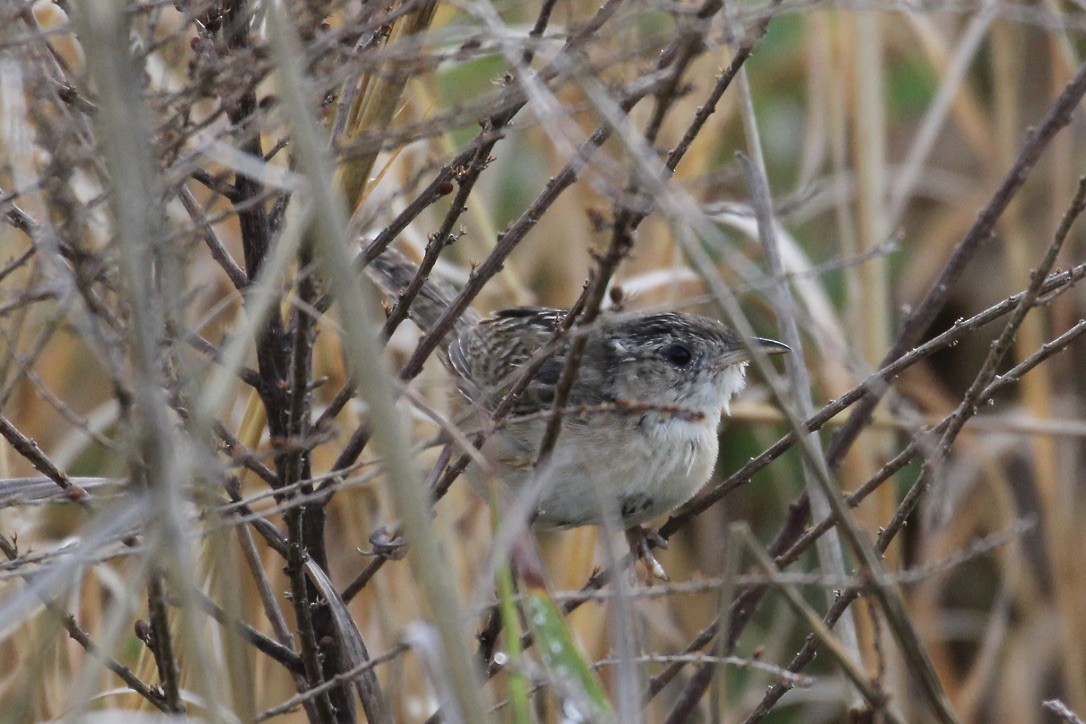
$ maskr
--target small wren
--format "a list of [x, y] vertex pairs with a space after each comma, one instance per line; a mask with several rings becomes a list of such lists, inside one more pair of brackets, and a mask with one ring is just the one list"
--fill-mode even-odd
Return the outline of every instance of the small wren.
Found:
[[[563, 339], [516, 398], [510, 414], [487, 439], [481, 451], [514, 494], [526, 489], [537, 473], [535, 467], [572, 334], [586, 334], [584, 353], [566, 404], [560, 434], [547, 464], [533, 520], [544, 527], [563, 528], [602, 523], [602, 514], [616, 516], [627, 530], [630, 541], [651, 571], [662, 578], [662, 569], [651, 555], [642, 524], [687, 502], [709, 480], [719, 451], [717, 429], [731, 399], [744, 388], [749, 348], [735, 331], [718, 321], [690, 314], [674, 312], [604, 313], [587, 329], [574, 329]], [[444, 358], [468, 407], [483, 424], [518, 379], [518, 371], [539, 350], [552, 342], [568, 310], [539, 307], [514, 307], [483, 318], [470, 309], [462, 316], [443, 344]], [[367, 267], [367, 272], [387, 295], [396, 300], [418, 269], [398, 252], [389, 249]], [[411, 307], [411, 319], [428, 330], [455, 294], [439, 282], [426, 281]], [[785, 344], [756, 337], [748, 341], [770, 354], [791, 351]]]

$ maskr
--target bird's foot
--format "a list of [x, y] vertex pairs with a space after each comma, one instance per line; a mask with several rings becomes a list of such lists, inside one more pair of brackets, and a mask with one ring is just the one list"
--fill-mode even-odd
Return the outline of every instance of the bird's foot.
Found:
[[667, 541], [659, 533], [656, 529], [637, 525], [626, 530], [625, 534], [631, 551], [645, 566], [649, 575], [649, 580], [651, 584], [655, 578], [666, 582], [670, 580], [662, 566], [652, 553], [652, 547], [658, 547], [664, 549], [668, 547]]

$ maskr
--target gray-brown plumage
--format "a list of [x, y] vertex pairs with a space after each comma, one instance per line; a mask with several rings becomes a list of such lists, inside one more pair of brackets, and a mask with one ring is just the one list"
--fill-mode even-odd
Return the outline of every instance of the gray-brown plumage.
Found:
[[[718, 452], [717, 427], [730, 399], [743, 388], [748, 348], [734, 331], [717, 321], [688, 313], [642, 313], [604, 314], [587, 333], [585, 352], [568, 403], [573, 413], [564, 416], [561, 434], [537, 494], [536, 520], [545, 525], [559, 528], [599, 522], [604, 511], [618, 516], [628, 528], [668, 512], [690, 499], [710, 476]], [[517, 378], [517, 371], [541, 348], [551, 342], [566, 310], [538, 307], [515, 307], [483, 318], [471, 311], [462, 317], [443, 345], [445, 359], [462, 394], [483, 423]], [[546, 421], [565, 362], [568, 339], [540, 369], [517, 399], [512, 416], [486, 442], [482, 453], [497, 465], [503, 479], [513, 491], [523, 490], [532, 479]], [[390, 250], [366, 269], [388, 296], [396, 298], [414, 276], [415, 266], [398, 253]], [[448, 305], [455, 292], [440, 283], [427, 282], [411, 310], [411, 317], [427, 329]], [[770, 353], [787, 351], [787, 347], [771, 340], [750, 340]]]

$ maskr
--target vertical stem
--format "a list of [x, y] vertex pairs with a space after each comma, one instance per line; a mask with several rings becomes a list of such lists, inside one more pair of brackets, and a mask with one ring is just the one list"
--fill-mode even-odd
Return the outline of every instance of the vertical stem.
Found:
[[152, 632], [151, 649], [160, 678], [166, 704], [172, 713], [183, 713], [185, 710], [180, 697], [179, 672], [175, 658], [167, 613], [167, 605], [165, 601], [164, 574], [160, 571], [152, 569], [148, 577], [148, 596], [149, 618]]
[[[1043, 517], [1042, 533], [1052, 575], [1053, 596], [1062, 639], [1081, 641], [1081, 602], [1077, 599], [1075, 583], [1083, 550], [1082, 537], [1075, 529], [1073, 506], [1067, 505], [1067, 494], [1060, 482], [1062, 477], [1054, 439], [1049, 436], [1032, 436], [1029, 441], [1034, 482]], [[1013, 163], [1020, 132], [1020, 80], [1023, 76], [1022, 54], [1026, 46], [1020, 29], [1005, 20], [992, 25], [992, 44], [994, 107], [998, 169]], [[1030, 278], [1031, 256], [1036, 244], [1022, 217], [1022, 204], [1016, 199], [1010, 202], [1000, 221], [1001, 236], [1007, 265], [1007, 278], [1016, 283]], [[1076, 709], [1086, 708], [1086, 666], [1080, 646], [1061, 646], [1060, 655], [1064, 664], [1061, 669], [1069, 700]], [[1049, 419], [1053, 416], [1052, 387], [1049, 374], [1023, 376], [1020, 384], [1022, 405], [1036, 419]], [[1036, 313], [1024, 319], [1014, 341], [1014, 357], [1020, 362], [1045, 343], [1045, 317]]]
[[[170, 711], [182, 714], [179, 671], [174, 654], [165, 599], [165, 579], [168, 573], [187, 584], [187, 547], [182, 530], [180, 489], [189, 478], [185, 457], [178, 452], [179, 441], [167, 412], [160, 358], [166, 315], [163, 306], [174, 299], [163, 299], [162, 288], [170, 289], [178, 273], [164, 244], [161, 184], [153, 164], [158, 155], [151, 138], [152, 120], [142, 97], [144, 85], [141, 70], [129, 52], [129, 24], [120, 1], [86, 4], [77, 17], [87, 53], [88, 69], [98, 88], [101, 106], [97, 119], [99, 142], [111, 179], [110, 202], [120, 253], [124, 299], [128, 314], [126, 351], [131, 361], [132, 407], [124, 407], [131, 447], [128, 464], [134, 485], [145, 490], [150, 513], [147, 529], [148, 602], [153, 634], [153, 651]], [[201, 671], [212, 666], [206, 657], [193, 663]]]
[[[856, 82], [852, 105], [855, 133], [853, 139], [857, 184], [857, 252], [864, 256], [885, 243], [889, 235], [887, 216], [886, 127], [882, 20], [878, 12], [858, 12], [854, 21], [855, 47], [853, 59]], [[874, 368], [890, 346], [892, 323], [890, 305], [889, 256], [871, 253], [866, 262], [852, 270], [850, 309], [855, 310], [856, 320], [850, 347], [858, 350], [867, 364]], [[892, 450], [892, 434], [871, 430], [865, 434], [866, 444], [853, 448], [846, 464], [847, 477], [868, 480]], [[896, 506], [895, 485], [884, 485], [872, 497], [873, 506], [858, 511], [871, 530], [891, 517]], [[876, 614], [874, 607], [853, 608], [869, 661], [874, 660], [874, 652], [881, 644], [875, 640], [880, 630], [873, 618]], [[900, 544], [896, 543], [886, 553], [886, 565], [896, 568], [900, 558]]]
[[[770, 298], [784, 343], [794, 351], [785, 356], [789, 392], [801, 419], [808, 419], [814, 412], [810, 377], [805, 364], [795, 306], [781, 256], [760, 134], [756, 120], [748, 72], [745, 67], [739, 70], [739, 109], [750, 159], [748, 173], [752, 203], [758, 215], [758, 229], [769, 277], [776, 280], [770, 290]], [[832, 513], [830, 503], [816, 478], [831, 479], [821, 455], [817, 433], [809, 433], [806, 443], [819, 453], [801, 458], [806, 488], [810, 497], [812, 510], [819, 518]], [[834, 535], [821, 538], [818, 543], [819, 560], [823, 571], [830, 576], [845, 576], [845, 557], [839, 536], [834, 531]], [[855, 659], [861, 659], [853, 617], [849, 613], [839, 622], [839, 632], [844, 646]]]
[[[306, 439], [310, 426], [309, 393], [311, 380], [312, 324], [309, 311], [295, 311], [288, 328], [282, 314], [279, 298], [274, 299], [256, 339], [257, 366], [264, 383], [260, 390], [271, 440], [280, 446], [275, 458], [279, 488], [311, 477], [311, 464]], [[303, 563], [309, 558], [327, 571], [327, 556], [324, 535], [325, 511], [319, 503], [291, 509], [286, 516], [290, 540], [290, 561], [287, 569], [291, 577], [292, 600], [309, 687], [314, 687], [340, 671], [337, 656], [322, 656], [318, 642], [335, 638], [335, 629], [328, 606], [315, 606], [316, 592], [307, 581]], [[261, 199], [266, 190], [262, 182], [239, 173], [234, 179], [246, 274], [251, 281], [258, 278], [269, 256], [274, 234], [266, 204]], [[252, 51], [251, 26], [254, 6], [246, 0], [229, 0], [223, 7], [223, 35], [228, 47], [239, 56]], [[353, 718], [352, 700], [346, 684], [320, 696], [316, 703], [322, 719], [347, 721]], [[233, 126], [248, 129], [259, 110], [255, 85], [249, 84], [225, 110]], [[241, 150], [257, 158], [264, 157], [259, 132], [249, 131], [252, 135], [239, 141]], [[310, 303], [315, 297], [311, 280], [302, 274], [298, 295]], [[299, 254], [299, 264], [304, 267], [308, 258], [304, 248]]]
[[[306, 551], [303, 546], [303, 529], [306, 506], [294, 506], [285, 514], [288, 530], [288, 560], [287, 571], [291, 586], [291, 596], [294, 606], [302, 659], [308, 684], [311, 689], [322, 683], [322, 669], [319, 650], [314, 629], [312, 607], [310, 603], [311, 588], [308, 584], [305, 574]], [[336, 721], [337, 712], [332, 703], [329, 692], [325, 691], [316, 697], [316, 702], [319, 720], [323, 724]]]
[[354, 366], [353, 379], [369, 406], [374, 424], [373, 440], [385, 457], [391, 491], [403, 520], [404, 530], [410, 544], [408, 557], [440, 634], [447, 675], [465, 721], [484, 721], [486, 717], [477, 665], [469, 652], [455, 583], [448, 576], [449, 567], [431, 519], [428, 493], [418, 478], [411, 461], [405, 421], [396, 406], [391, 377], [376, 338], [378, 311], [374, 297], [365, 294], [353, 271], [346, 204], [331, 183], [332, 169], [311, 110], [302, 65], [303, 54], [282, 5], [268, 3], [269, 35], [274, 59], [280, 73], [280, 91], [284, 112], [291, 125], [299, 167], [305, 174], [309, 187], [306, 195], [315, 206], [315, 217], [309, 235], [321, 273], [325, 276], [340, 308], [359, 323], [345, 325], [343, 331], [346, 351]]

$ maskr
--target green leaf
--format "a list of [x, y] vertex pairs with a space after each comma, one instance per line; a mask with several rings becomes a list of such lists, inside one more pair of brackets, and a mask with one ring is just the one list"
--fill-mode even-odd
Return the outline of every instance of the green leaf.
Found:
[[602, 683], [575, 643], [560, 610], [545, 589], [531, 588], [524, 599], [524, 607], [529, 626], [535, 638], [537, 651], [545, 668], [551, 676], [583, 694], [582, 701], [594, 707], [595, 712], [586, 712], [586, 719], [593, 721], [613, 721], [614, 714], [603, 687]]

